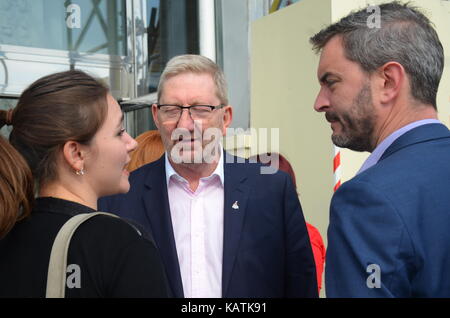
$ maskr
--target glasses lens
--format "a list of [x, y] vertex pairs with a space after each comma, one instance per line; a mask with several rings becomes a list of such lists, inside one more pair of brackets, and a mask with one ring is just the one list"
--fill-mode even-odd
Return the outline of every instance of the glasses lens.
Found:
[[169, 119], [173, 119], [179, 117], [181, 110], [178, 106], [173, 106], [167, 105], [169, 106], [161, 106], [160, 109], [162, 117]]
[[191, 115], [193, 119], [204, 119], [209, 118], [210, 114], [211, 116], [212, 111], [211, 107], [205, 106], [193, 106], [195, 107], [191, 107], [190, 112], [191, 110]]

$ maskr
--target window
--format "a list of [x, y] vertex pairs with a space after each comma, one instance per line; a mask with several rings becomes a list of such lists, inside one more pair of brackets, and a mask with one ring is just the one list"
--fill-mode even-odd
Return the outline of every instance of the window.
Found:
[[128, 2], [124, 0], [2, 0], [0, 4], [0, 95], [17, 97], [31, 82], [45, 75], [74, 68], [82, 69], [102, 78], [110, 84], [113, 94], [119, 97], [131, 95], [127, 79], [127, 72], [134, 61], [130, 57], [127, 38], [127, 10]]
[[[27, 86], [40, 77], [73, 68], [80, 69], [102, 79], [110, 86], [112, 95], [121, 102], [132, 101], [143, 96], [154, 98], [161, 73], [169, 59], [180, 54], [199, 54], [198, 31], [198, 0], [0, 0], [0, 98], [17, 98]], [[133, 135], [154, 127], [152, 123], [149, 109], [138, 110], [124, 106], [124, 110], [128, 112], [126, 122], [129, 130]]]

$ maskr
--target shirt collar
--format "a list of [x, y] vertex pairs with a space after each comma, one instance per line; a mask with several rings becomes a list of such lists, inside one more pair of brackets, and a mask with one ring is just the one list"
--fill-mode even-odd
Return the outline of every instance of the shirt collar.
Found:
[[[209, 179], [213, 177], [214, 175], [218, 175], [223, 186], [224, 184], [224, 162], [223, 157], [222, 150], [219, 154], [220, 156], [219, 161], [215, 169], [211, 175], [207, 177], [201, 178], [202, 179]], [[168, 187], [170, 179], [172, 176], [176, 176], [178, 178], [187, 182], [187, 180], [181, 176], [176, 172], [168, 159], [168, 156], [166, 151], [165, 156], [165, 161], [166, 179], [166, 183]]]
[[359, 174], [373, 166], [377, 163], [387, 149], [394, 141], [407, 132], [422, 125], [431, 124], [442, 123], [438, 120], [434, 119], [426, 119], [422, 120], [416, 121], [405, 126], [397, 130], [391, 134], [380, 143], [371, 154], [364, 163], [360, 169], [357, 173]]

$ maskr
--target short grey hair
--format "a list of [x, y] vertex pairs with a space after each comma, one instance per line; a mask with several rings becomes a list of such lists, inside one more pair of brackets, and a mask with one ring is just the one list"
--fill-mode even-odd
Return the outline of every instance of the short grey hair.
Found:
[[403, 66], [410, 80], [412, 97], [426, 104], [430, 104], [436, 109], [436, 96], [444, 66], [444, 56], [443, 47], [435, 30], [429, 19], [417, 8], [408, 3], [403, 4], [397, 1], [379, 5], [381, 16], [381, 26], [370, 28], [368, 22], [372, 14], [367, 8], [352, 13], [322, 30], [309, 39], [317, 54], [322, 50], [329, 40], [335, 36], [342, 36], [345, 53], [348, 59], [358, 63], [364, 71], [370, 74], [381, 66], [391, 61], [397, 62]]
[[208, 58], [200, 55], [192, 55], [188, 54], [186, 55], [181, 55], [173, 57], [167, 64], [163, 72], [162, 72], [158, 86], [158, 102], [159, 102], [163, 92], [164, 86], [167, 80], [175, 76], [186, 73], [205, 74], [210, 74], [214, 81], [216, 88], [216, 94], [222, 104], [227, 106], [229, 103], [227, 93], [227, 85], [224, 74], [218, 65]]

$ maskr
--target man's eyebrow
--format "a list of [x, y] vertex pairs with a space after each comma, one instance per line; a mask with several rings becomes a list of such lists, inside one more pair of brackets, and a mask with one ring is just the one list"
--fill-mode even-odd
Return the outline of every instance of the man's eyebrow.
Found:
[[194, 105], [209, 105], [209, 103], [205, 103], [205, 102], [198, 99], [194, 99], [196, 100], [192, 100], [190, 104], [191, 106]]

